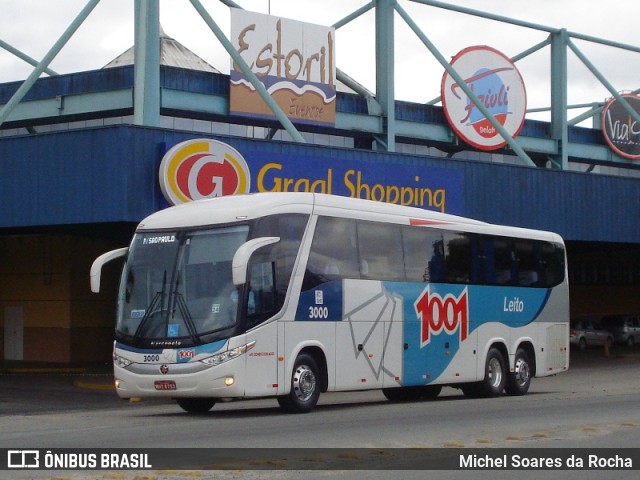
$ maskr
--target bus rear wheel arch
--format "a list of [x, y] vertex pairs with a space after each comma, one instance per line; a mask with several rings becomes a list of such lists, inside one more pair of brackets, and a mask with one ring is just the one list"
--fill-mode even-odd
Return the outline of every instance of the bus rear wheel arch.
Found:
[[462, 385], [461, 388], [465, 396], [472, 398], [484, 397], [487, 398], [500, 396], [505, 388], [506, 380], [508, 371], [506, 359], [501, 349], [494, 345], [489, 350], [486, 357], [484, 373], [484, 377], [481, 381]]

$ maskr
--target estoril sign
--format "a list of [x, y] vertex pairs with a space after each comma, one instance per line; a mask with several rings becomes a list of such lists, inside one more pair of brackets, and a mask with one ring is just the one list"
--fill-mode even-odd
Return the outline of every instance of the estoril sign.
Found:
[[[335, 32], [333, 28], [321, 26], [260, 14], [239, 9], [231, 9], [231, 40], [237, 51], [282, 110], [292, 122], [334, 126], [336, 101]], [[232, 62], [230, 74], [230, 112], [235, 115], [248, 116], [275, 120], [275, 116], [237, 64]]]

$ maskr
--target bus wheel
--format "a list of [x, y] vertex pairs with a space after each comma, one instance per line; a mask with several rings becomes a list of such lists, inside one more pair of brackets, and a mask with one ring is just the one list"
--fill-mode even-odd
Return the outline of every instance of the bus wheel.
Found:
[[491, 348], [488, 353], [485, 366], [485, 375], [484, 379], [481, 383], [481, 388], [482, 396], [487, 397], [495, 397], [501, 395], [504, 389], [506, 380], [506, 369], [504, 357], [499, 350], [495, 348]]
[[528, 356], [525, 350], [519, 348], [516, 353], [514, 372], [508, 374], [505, 386], [505, 390], [508, 395], [518, 396], [526, 394], [530, 386], [531, 380], [531, 370]]
[[210, 398], [179, 398], [175, 400], [181, 408], [187, 412], [192, 413], [205, 413], [209, 411], [215, 404], [217, 400]]
[[320, 380], [319, 369], [313, 356], [303, 353], [297, 357], [292, 374], [290, 394], [278, 397], [278, 402], [285, 411], [291, 413], [307, 413], [314, 409], [318, 401], [320, 393]]

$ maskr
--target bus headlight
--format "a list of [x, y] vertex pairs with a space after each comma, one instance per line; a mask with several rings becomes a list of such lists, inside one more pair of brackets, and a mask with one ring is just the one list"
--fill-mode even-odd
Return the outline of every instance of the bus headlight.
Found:
[[118, 355], [114, 352], [113, 355], [113, 359], [114, 365], [119, 367], [121, 368], [125, 368], [132, 364], [133, 362], [125, 358]]
[[215, 366], [223, 363], [239, 356], [250, 350], [254, 347], [256, 342], [253, 341], [245, 345], [231, 349], [226, 351], [201, 360], [204, 363], [211, 366]]

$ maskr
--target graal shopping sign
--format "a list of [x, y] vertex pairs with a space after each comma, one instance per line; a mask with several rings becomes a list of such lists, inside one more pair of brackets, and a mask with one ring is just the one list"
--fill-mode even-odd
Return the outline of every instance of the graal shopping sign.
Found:
[[[526, 93], [523, 79], [514, 64], [502, 53], [488, 46], [473, 46], [462, 50], [451, 60], [451, 65], [463, 79], [465, 83], [505, 130], [514, 138], [523, 127], [526, 111]], [[441, 93], [445, 115], [451, 127], [464, 141], [477, 148], [488, 151], [503, 147], [507, 142], [449, 74], [445, 72], [441, 85]]]
[[[237, 9], [231, 9], [231, 39], [236, 49], [265, 87], [272, 97], [292, 122], [331, 126], [335, 124], [336, 83], [334, 29]], [[268, 119], [276, 118], [236, 63], [232, 62], [230, 77], [230, 110], [232, 114]]]

